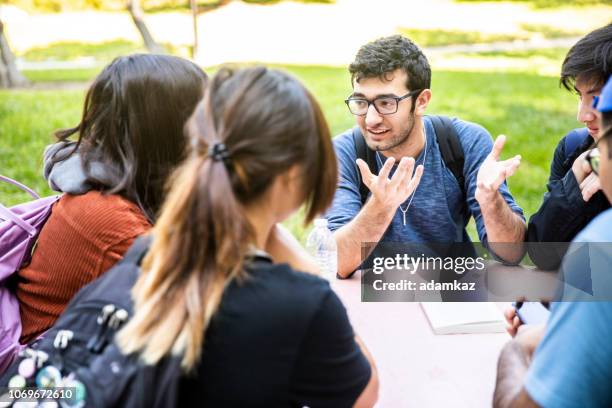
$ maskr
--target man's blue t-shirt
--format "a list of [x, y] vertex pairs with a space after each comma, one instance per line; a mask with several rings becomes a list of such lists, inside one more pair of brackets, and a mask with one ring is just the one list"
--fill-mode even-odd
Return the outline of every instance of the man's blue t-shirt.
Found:
[[[561, 302], [552, 304], [551, 308], [552, 312], [548, 322], [545, 336], [537, 348], [525, 382], [525, 388], [533, 400], [543, 407], [612, 407], [612, 302], [594, 301], [582, 302]], [[605, 242], [612, 243], [612, 209], [609, 209], [593, 220], [576, 238], [572, 246], [585, 242], [598, 243], [589, 247], [589, 264], [580, 268], [579, 263], [567, 259], [572, 253], [572, 247], [563, 263], [563, 270], [566, 279], [577, 280], [590, 268], [594, 276], [608, 275], [608, 283], [612, 274], [612, 244], [600, 245]], [[594, 272], [594, 268], [603, 270]]]
[[[466, 242], [470, 241], [465, 228], [471, 216], [475, 219], [480, 241], [485, 242], [486, 232], [480, 208], [474, 196], [478, 169], [492, 149], [493, 142], [489, 133], [481, 126], [454, 118], [453, 124], [457, 132], [464, 154], [465, 197], [452, 172], [446, 166], [442, 158], [435, 134], [434, 128], [429, 117], [425, 116], [424, 121], [427, 145], [416, 160], [416, 164], [422, 164], [425, 157], [423, 175], [406, 214], [406, 226], [404, 226], [402, 212], [398, 209], [389, 227], [380, 242], [408, 242], [431, 243]], [[340, 176], [339, 184], [331, 208], [326, 214], [329, 224], [329, 228], [333, 231], [350, 222], [358, 213], [362, 206], [360, 194], [361, 175], [356, 164], [357, 154], [351, 129], [334, 139], [334, 145], [338, 160]], [[500, 188], [500, 192], [512, 210], [522, 216], [522, 209], [516, 204], [505, 182]], [[376, 170], [380, 170], [385, 159], [380, 153]], [[410, 198], [400, 206], [406, 210]]]

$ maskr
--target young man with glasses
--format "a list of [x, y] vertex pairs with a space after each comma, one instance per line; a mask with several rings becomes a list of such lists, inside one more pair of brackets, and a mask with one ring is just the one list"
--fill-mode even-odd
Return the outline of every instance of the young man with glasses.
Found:
[[[505, 139], [502, 135], [494, 144], [488, 132], [478, 125], [456, 119], [451, 120], [464, 156], [460, 177], [456, 177], [443, 159], [431, 118], [424, 114], [432, 95], [430, 88], [431, 72], [427, 59], [416, 45], [403, 36], [390, 36], [365, 45], [358, 51], [355, 61], [348, 67], [352, 78], [353, 92], [345, 102], [356, 119], [357, 126], [334, 139], [340, 170], [340, 183], [331, 208], [326, 215], [338, 245], [338, 275], [347, 278], [361, 263], [362, 242], [408, 242], [431, 243], [470, 242], [465, 227], [470, 217], [474, 216], [480, 240], [489, 246], [501, 258], [512, 263], [519, 260], [523, 253], [519, 246], [495, 246], [495, 243], [523, 242], [526, 228], [521, 208], [515, 203], [505, 183], [505, 178], [513, 174], [520, 163], [520, 155], [501, 162], [499, 158]], [[362, 159], [358, 159], [357, 140], [362, 137], [377, 161], [374, 173]], [[360, 188], [362, 181], [369, 191], [367, 200], [363, 202]], [[459, 185], [458, 179], [463, 179], [463, 185]]]
[[[570, 242], [590, 221], [610, 206], [602, 192], [599, 178], [590, 171], [584, 160], [587, 152], [598, 137], [599, 126], [595, 110], [592, 106], [593, 97], [599, 94], [606, 80], [612, 73], [612, 23], [590, 33], [577, 42], [569, 51], [562, 65], [560, 82], [568, 91], [575, 91], [579, 98], [577, 120], [584, 123], [585, 127], [571, 131], [559, 143], [555, 151], [545, 196], [540, 209], [530, 217], [526, 240], [534, 244], [528, 245], [529, 256], [540, 269], [556, 270]], [[541, 243], [559, 243], [554, 245]]]
[[[600, 214], [576, 237], [563, 261], [562, 270], [565, 282], [581, 282], [586, 271], [590, 271], [591, 288], [588, 292], [568, 291], [565, 284], [562, 302], [552, 303], [551, 314], [546, 326], [526, 327], [520, 328], [515, 338], [505, 346], [499, 358], [496, 389], [494, 396], [494, 408], [518, 407], [612, 407], [612, 351], [612, 277], [610, 266], [612, 262], [612, 209], [607, 209]], [[591, 172], [598, 175], [601, 188], [608, 202], [612, 202], [612, 79], [608, 81], [595, 105], [602, 114], [599, 130], [597, 145], [584, 156]], [[587, 302], [584, 296], [589, 297], [592, 292], [594, 298]], [[565, 301], [569, 299], [583, 301]]]

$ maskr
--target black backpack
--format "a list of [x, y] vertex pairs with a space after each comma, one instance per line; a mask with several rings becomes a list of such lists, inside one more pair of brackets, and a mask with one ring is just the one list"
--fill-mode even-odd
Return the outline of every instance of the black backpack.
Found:
[[[114, 335], [132, 315], [133, 310], [131, 290], [139, 275], [140, 263], [150, 244], [150, 237], [141, 237], [136, 240], [119, 263], [97, 280], [82, 288], [70, 302], [61, 316], [43, 338], [24, 350], [0, 380], [0, 395], [5, 394], [7, 386], [25, 381], [27, 387], [43, 388], [70, 387], [73, 399], [63, 397], [62, 406], [111, 406], [131, 400], [130, 406], [164, 407], [168, 404], [157, 400], [172, 398], [178, 394], [179, 365], [174, 360], [155, 367], [143, 367], [135, 357], [123, 356], [113, 342]], [[167, 389], [174, 392], [160, 393], [159, 389]], [[159, 372], [158, 367], [165, 368], [164, 372]]]
[[[450, 118], [443, 116], [428, 116], [431, 120], [433, 125], [443, 161], [455, 177], [462, 192], [464, 197], [466, 196], [465, 183], [465, 178], [463, 173], [464, 161], [464, 153], [455, 128]], [[358, 127], [353, 129], [352, 135], [355, 145], [357, 156], [366, 162], [370, 170], [373, 174], [377, 174], [376, 156], [374, 151], [368, 148], [361, 132]], [[369, 192], [369, 190], [362, 181], [360, 184], [360, 194], [362, 206], [366, 202]]]

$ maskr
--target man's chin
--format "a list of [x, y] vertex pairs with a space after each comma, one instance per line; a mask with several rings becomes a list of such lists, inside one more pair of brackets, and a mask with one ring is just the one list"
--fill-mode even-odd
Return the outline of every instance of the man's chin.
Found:
[[387, 150], [391, 147], [389, 142], [388, 142], [387, 138], [382, 139], [374, 138], [369, 134], [368, 135], [365, 139], [367, 146], [372, 150], [379, 151], [383, 151]]
[[366, 143], [369, 149], [375, 151], [380, 151], [380, 152], [384, 151], [389, 150], [389, 148], [385, 143], [377, 142], [373, 142], [369, 140], [365, 142]]

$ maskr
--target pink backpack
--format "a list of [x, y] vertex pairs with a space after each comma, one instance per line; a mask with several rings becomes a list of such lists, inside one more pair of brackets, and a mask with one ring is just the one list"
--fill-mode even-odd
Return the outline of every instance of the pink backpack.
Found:
[[0, 375], [4, 372], [17, 354], [24, 346], [20, 345], [19, 340], [22, 331], [18, 300], [13, 292], [7, 285], [9, 278], [30, 261], [33, 247], [44, 224], [50, 215], [53, 205], [61, 196], [54, 196], [42, 198], [31, 189], [16, 181], [4, 176], [0, 175], [0, 180], [14, 185], [31, 195], [35, 200], [9, 208], [0, 204]]

